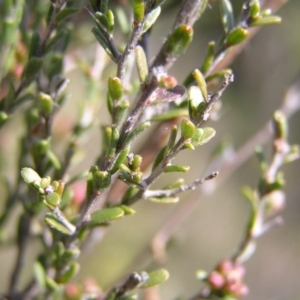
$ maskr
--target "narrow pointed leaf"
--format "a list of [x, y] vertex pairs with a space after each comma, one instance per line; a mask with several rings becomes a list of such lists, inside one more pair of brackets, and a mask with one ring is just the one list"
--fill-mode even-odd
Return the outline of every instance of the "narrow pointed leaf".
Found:
[[58, 281], [60, 282], [58, 283], [66, 283], [68, 282], [79, 272], [80, 266], [78, 262], [73, 261], [69, 266], [67, 270], [62, 274]]
[[67, 7], [65, 8], [58, 13], [55, 17], [55, 21], [58, 22], [58, 23], [63, 21], [69, 18], [79, 11], [77, 8]]
[[32, 57], [27, 63], [24, 69], [23, 75], [22, 76], [25, 80], [32, 81], [35, 77], [40, 71], [42, 67], [43, 63], [42, 59], [36, 58], [37, 57]]
[[191, 167], [187, 166], [171, 165], [170, 166], [166, 166], [164, 169], [165, 174], [166, 173], [175, 172], [180, 172], [187, 173]]
[[208, 43], [208, 49], [202, 65], [201, 67], [201, 71], [202, 73], [206, 73], [210, 68], [214, 60], [215, 44], [215, 42], [213, 41]]
[[119, 207], [123, 210], [125, 215], [132, 215], [136, 213], [136, 211], [129, 206], [125, 205], [120, 205]]
[[135, 128], [126, 138], [124, 142], [123, 147], [125, 147], [132, 143], [138, 135], [150, 127], [150, 122], [144, 122]]
[[232, 6], [230, 0], [221, 0], [220, 2], [220, 6], [222, 21], [224, 28], [225, 32], [227, 33], [231, 31], [233, 29], [234, 25], [234, 18]]
[[126, 149], [122, 150], [117, 159], [113, 167], [110, 172], [112, 174], [116, 173], [119, 169], [121, 164], [123, 163], [127, 156], [129, 152], [129, 148], [124, 148]]
[[253, 26], [262, 26], [276, 24], [280, 24], [282, 21], [281, 17], [277, 16], [267, 16], [265, 17], [259, 18], [253, 21], [248, 25]]

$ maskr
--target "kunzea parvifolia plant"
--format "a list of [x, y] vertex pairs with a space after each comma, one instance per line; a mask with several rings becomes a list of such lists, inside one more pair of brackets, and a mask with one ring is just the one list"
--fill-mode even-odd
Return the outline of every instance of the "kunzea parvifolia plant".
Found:
[[[0, 2], [1, 87], [0, 98], [0, 123], [2, 132], [7, 132], [18, 141], [19, 150], [12, 154], [15, 173], [4, 172], [5, 192], [1, 193], [2, 211], [0, 216], [1, 247], [13, 242], [18, 252], [11, 271], [5, 271], [8, 282], [7, 289], [1, 292], [1, 299], [98, 299], [105, 300], [154, 299], [149, 292], [153, 286], [161, 285], [169, 278], [169, 272], [163, 268], [140, 270], [133, 269], [113, 286], [106, 290], [100, 289], [101, 283], [94, 283], [93, 289], [76, 282], [76, 275], [80, 270], [79, 257], [91, 240], [93, 231], [100, 228], [108, 235], [110, 226], [122, 218], [128, 218], [135, 213], [134, 204], [139, 201], [153, 201], [158, 206], [164, 204], [176, 205], [182, 192], [199, 189], [222, 173], [222, 167], [188, 184], [180, 177], [180, 173], [187, 173], [191, 166], [175, 164], [174, 160], [180, 152], [187, 153], [209, 142], [215, 135], [215, 129], [207, 125], [220, 105], [222, 95], [235, 78], [229, 63], [261, 26], [280, 23], [282, 19], [271, 12], [281, 6], [275, 1], [244, 0], [239, 15], [234, 14], [231, 0], [218, 0], [219, 4], [201, 0], [166, 1], [162, 0], [140, 0], [122, 1], [92, 0], [88, 2], [72, 0], [7, 0]], [[250, 293], [244, 279], [245, 269], [244, 264], [254, 253], [257, 239], [282, 220], [278, 215], [285, 203], [284, 182], [281, 166], [298, 158], [298, 147], [288, 143], [287, 117], [283, 108], [274, 113], [271, 123], [273, 127], [272, 156], [267, 159], [261, 146], [257, 145], [255, 152], [259, 161], [260, 177], [256, 188], [243, 188], [243, 194], [252, 207], [244, 237], [232, 256], [219, 261], [211, 271], [199, 270], [196, 277], [199, 281], [199, 291], [194, 295], [179, 299], [239, 299]], [[212, 5], [219, 5], [224, 31], [219, 33], [219, 40], [200, 47], [204, 60], [195, 59], [195, 65], [183, 82], [179, 82], [170, 69], [189, 46], [197, 33], [194, 29], [195, 23], [201, 23], [201, 15]], [[53, 125], [60, 110], [71, 98], [66, 88], [69, 82], [65, 70], [73, 64], [84, 74], [90, 97], [98, 100], [83, 99], [78, 105], [80, 113], [73, 125], [63, 131], [58, 143], [53, 136]], [[85, 165], [85, 172], [75, 172], [72, 168], [78, 162], [79, 140], [88, 138], [91, 129], [101, 130], [102, 143], [94, 146], [98, 152], [92, 165]], [[179, 11], [170, 22], [168, 35], [162, 36], [160, 49], [153, 58], [149, 58], [149, 42], [152, 30], [162, 11], [173, 6]], [[81, 55], [80, 45], [74, 41], [79, 22], [86, 22], [85, 28], [106, 55], [92, 54], [92, 62]], [[26, 250], [33, 241], [39, 244], [40, 252], [35, 254], [32, 268], [24, 275], [24, 267], [28, 254]], [[159, 187], [158, 180], [163, 173], [179, 173], [177, 179]], [[72, 184], [83, 180], [81, 200], [72, 189]], [[13, 233], [6, 235], [10, 218], [18, 218]], [[169, 235], [159, 255], [154, 255], [153, 260], [162, 258]], [[138, 139], [142, 140], [139, 150], [131, 146]], [[16, 118], [19, 122], [15, 129], [8, 127]], [[139, 137], [149, 134], [146, 141]], [[25, 284], [19, 284], [23, 276]]]

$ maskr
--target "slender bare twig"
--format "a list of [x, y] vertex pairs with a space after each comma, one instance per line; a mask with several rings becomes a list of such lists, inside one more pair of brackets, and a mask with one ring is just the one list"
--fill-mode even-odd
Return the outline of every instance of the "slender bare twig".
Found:
[[143, 193], [142, 197], [145, 199], [149, 198], [150, 197], [170, 197], [189, 190], [195, 190], [198, 185], [202, 184], [206, 181], [210, 180], [218, 176], [218, 172], [213, 172], [213, 173], [204, 178], [198, 179], [196, 180], [192, 183], [188, 185], [184, 185], [178, 188], [171, 189], [165, 190], [147, 190]]

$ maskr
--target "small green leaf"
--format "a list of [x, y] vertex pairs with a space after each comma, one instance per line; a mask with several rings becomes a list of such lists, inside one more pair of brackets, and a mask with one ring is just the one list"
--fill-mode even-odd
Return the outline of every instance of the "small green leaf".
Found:
[[113, 10], [108, 9], [106, 14], [108, 23], [108, 31], [111, 35], [113, 33], [114, 27], [114, 15], [112, 11]]
[[113, 100], [118, 100], [122, 97], [123, 93], [123, 89], [121, 80], [117, 77], [109, 77], [108, 84], [108, 89], [111, 96]]
[[94, 15], [95, 20], [99, 21], [97, 22], [96, 22], [98, 27], [99, 27], [100, 31], [101, 29], [104, 30], [102, 29], [107, 30], [108, 30], [109, 24], [108, 25], [108, 20], [105, 14], [101, 12], [97, 11]]
[[164, 45], [164, 50], [167, 55], [172, 57], [176, 57], [183, 53], [187, 48], [191, 42], [193, 37], [193, 28], [185, 24], [182, 24], [177, 27], [170, 35]]
[[110, 0], [103, 0], [99, 1], [96, 1], [99, 3], [100, 1], [100, 11], [104, 13], [106, 13], [108, 8], [108, 1]]
[[185, 140], [193, 137], [195, 133], [196, 128], [195, 126], [190, 120], [186, 119], [182, 119], [181, 124], [181, 135]]
[[205, 127], [207, 128], [198, 128], [195, 133], [195, 134], [191, 140], [191, 142], [195, 148], [196, 147], [202, 145], [203, 145], [209, 141], [214, 136], [216, 132], [213, 128], [209, 127]]
[[45, 114], [48, 115], [52, 112], [54, 103], [53, 104], [53, 100], [51, 96], [47, 94], [40, 92], [38, 96], [38, 103], [40, 111]]
[[72, 224], [66, 219], [62, 215], [60, 216], [54, 213], [47, 213], [44, 220], [50, 227], [57, 230], [58, 231], [68, 235], [72, 235], [75, 232], [76, 228], [73, 224]]
[[164, 190], [173, 189], [181, 187], [185, 183], [184, 179], [180, 178], [181, 179], [178, 179], [174, 182], [170, 183], [172, 184], [169, 184], [162, 189]]
[[141, 288], [148, 288], [153, 286], [162, 284], [166, 281], [167, 281], [169, 277], [169, 273], [167, 270], [163, 269], [160, 269], [147, 274], [149, 275], [149, 277], [141, 286]]
[[49, 79], [51, 79], [55, 76], [60, 74], [62, 72], [63, 66], [63, 56], [61, 53], [55, 52], [50, 53], [52, 54], [50, 60], [45, 69], [46, 69], [46, 72]]
[[169, 152], [174, 146], [176, 141], [178, 130], [178, 129], [177, 125], [173, 125], [171, 129], [171, 130], [169, 138], [167, 145], [166, 153], [170, 153]]
[[55, 153], [49, 149], [46, 153], [46, 156], [53, 167], [58, 170], [61, 169], [61, 164], [59, 159]]
[[157, 155], [153, 164], [152, 169], [153, 170], [162, 162], [166, 155], [166, 152], [167, 146], [166, 146], [162, 148]]
[[21, 171], [21, 175], [25, 182], [28, 184], [32, 183], [36, 181], [41, 181], [41, 178], [37, 172], [30, 168], [23, 168]]
[[299, 159], [300, 155], [300, 152], [299, 145], [292, 145], [289, 152], [285, 155], [284, 159], [284, 163], [289, 163], [294, 161], [298, 159]]
[[122, 208], [118, 207], [114, 207], [112, 208], [107, 208], [96, 211], [91, 215], [90, 226], [94, 227], [110, 221], [112, 221], [123, 217], [124, 215], [124, 211]]
[[162, 7], [158, 6], [146, 15], [143, 25], [143, 33], [144, 33], [150, 29], [156, 21], [159, 16], [161, 12], [161, 8]]
[[193, 75], [197, 83], [199, 88], [200, 88], [202, 94], [205, 101], [207, 101], [208, 96], [206, 82], [204, 77], [202, 73], [197, 69], [195, 69], [193, 73]]
[[197, 108], [200, 103], [204, 102], [205, 98], [204, 100], [203, 94], [198, 86], [191, 86], [188, 91], [188, 99], [190, 100], [191, 104], [191, 106]]
[[275, 139], [287, 139], [288, 135], [288, 125], [286, 117], [281, 111], [276, 111], [273, 116], [273, 125], [275, 133]]
[[2, 111], [0, 111], [0, 126], [4, 125], [8, 119], [8, 116], [6, 112]]
[[152, 202], [161, 203], [163, 204], [176, 203], [179, 201], [179, 197], [173, 196], [175, 197], [150, 197], [146, 199]]
[[223, 79], [226, 74], [230, 75], [232, 74], [232, 70], [230, 69], [223, 69], [223, 70], [216, 72], [206, 77], [206, 82], [212, 81], [212, 80], [217, 78], [222, 79]]
[[132, 131], [130, 133], [126, 138], [123, 144], [123, 147], [127, 147], [130, 144], [136, 139], [138, 135], [150, 127], [151, 123], [149, 122], [145, 122], [139, 125]]
[[132, 162], [131, 164], [130, 162], [130, 166], [131, 170], [136, 171], [138, 171], [140, 168], [142, 161], [142, 156], [138, 155], [134, 155]]
[[78, 258], [81, 252], [79, 248], [72, 248], [72, 249], [60, 251], [62, 252], [59, 258], [59, 262], [60, 266], [65, 266], [69, 264], [73, 261]]
[[120, 6], [116, 6], [114, 12], [115, 10], [115, 15], [117, 20], [119, 24], [119, 28], [124, 35], [127, 36], [129, 33], [131, 29], [130, 25], [131, 25], [127, 15], [124, 9]]
[[208, 43], [208, 49], [202, 65], [201, 67], [201, 71], [202, 73], [206, 73], [209, 70], [213, 63], [214, 59], [215, 46], [215, 42], [213, 41]]
[[258, 0], [253, 0], [251, 1], [250, 1], [249, 5], [250, 11], [250, 15], [252, 19], [255, 19], [259, 17], [260, 9], [260, 1]]
[[68, 32], [66, 28], [59, 28], [54, 36], [52, 36], [47, 44], [45, 49], [45, 53], [49, 53], [67, 34], [67, 32]]
[[282, 21], [281, 17], [277, 16], [265, 16], [267, 17], [262, 17], [254, 20], [250, 22], [249, 26], [262, 26], [276, 24], [280, 24]]
[[[206, 103], [202, 93], [199, 87], [197, 86], [191, 86], [188, 91], [188, 97], [189, 115], [192, 121], [193, 120], [198, 116], [201, 111], [200, 110], [206, 106]], [[201, 104], [201, 108], [200, 106]]]
[[80, 266], [78, 262], [73, 261], [68, 267], [66, 271], [63, 272], [58, 281], [59, 283], [63, 283], [63, 284], [68, 282], [79, 272]]
[[125, 215], [132, 215], [136, 213], [136, 211], [129, 206], [125, 205], [120, 205], [119, 207], [123, 210]]
[[223, 25], [226, 33], [230, 32], [233, 29], [234, 25], [234, 18], [232, 6], [230, 0], [221, 0], [220, 3], [220, 8], [222, 20]]
[[247, 29], [240, 27], [238, 27], [230, 32], [226, 38], [224, 42], [224, 43], [226, 47], [230, 47], [241, 43], [242, 42], [249, 36], [249, 32]]
[[130, 104], [128, 100], [124, 100], [124, 99], [120, 101], [116, 104], [114, 116], [114, 121], [117, 125], [118, 124], [122, 121], [124, 117], [126, 112], [130, 106]]
[[121, 203], [126, 205], [127, 201], [136, 195], [139, 191], [139, 189], [135, 187], [131, 186], [126, 190], [126, 191], [122, 198]]
[[170, 108], [165, 112], [161, 114], [155, 116], [151, 118], [151, 121], [155, 121], [156, 122], [172, 120], [180, 117], [184, 117], [188, 116], [188, 114], [187, 109], [181, 108], [173, 108], [175, 109]]
[[114, 157], [116, 150], [117, 143], [119, 139], [119, 131], [116, 125], [114, 123], [111, 128], [111, 135], [108, 149], [107, 150], [107, 158], [109, 159], [113, 157]]
[[256, 206], [258, 204], [258, 200], [256, 192], [251, 188], [247, 186], [244, 186], [242, 189], [242, 193], [245, 198], [251, 203], [252, 203]]
[[43, 60], [39, 58], [35, 57], [33, 57], [29, 59], [24, 69], [22, 76], [25, 80], [30, 81], [34, 80], [35, 76], [39, 73], [41, 69], [43, 64]]
[[106, 171], [96, 171], [93, 175], [93, 187], [94, 191], [102, 191], [104, 190], [110, 185], [111, 181], [111, 174]]
[[46, 272], [44, 268], [40, 262], [36, 261], [35, 261], [33, 265], [33, 268], [34, 276], [38, 284], [41, 288], [44, 288], [46, 285]]
[[268, 165], [263, 148], [261, 146], [257, 146], [256, 148], [255, 146], [255, 154], [258, 160], [260, 169], [263, 174], [267, 171], [268, 167]]
[[170, 166], [166, 166], [163, 171], [166, 173], [175, 172], [180, 172], [187, 173], [189, 171], [190, 167], [191, 166], [186, 166], [172, 165], [168, 165]]
[[38, 52], [40, 48], [40, 36], [38, 32], [36, 31], [32, 34], [28, 56], [30, 60], [30, 58], [38, 55]]
[[58, 23], [63, 21], [69, 18], [80, 10], [76, 9], [78, 8], [67, 7], [63, 9], [55, 16], [55, 21], [58, 22]]
[[133, 0], [133, 4], [134, 20], [137, 23], [141, 23], [144, 17], [145, 9], [145, 4], [144, 0]]
[[114, 103], [110, 93], [109, 92], [108, 90], [107, 93], [107, 99], [106, 97], [107, 102], [107, 106], [108, 110], [111, 115], [113, 114], [114, 107]]
[[61, 201], [61, 197], [58, 193], [54, 192], [48, 195], [44, 196], [43, 197], [44, 201], [43, 201], [45, 205], [51, 209], [58, 207]]
[[59, 289], [59, 285], [51, 278], [48, 276], [46, 276], [45, 283], [46, 281], [46, 285], [49, 290], [53, 292], [57, 291]]
[[95, 27], [92, 30], [92, 32], [95, 36], [98, 41], [103, 48], [111, 59], [115, 62], [117, 62], [117, 58], [115, 56], [114, 58], [113, 52], [112, 52], [109, 44], [106, 38], [100, 30], [99, 28]]
[[137, 66], [139, 77], [141, 83], [144, 83], [147, 78], [148, 74], [148, 64], [145, 52], [141, 46], [137, 46], [135, 49], [136, 64]]
[[129, 152], [129, 148], [125, 148], [125, 149], [121, 151], [113, 167], [110, 172], [112, 174], [116, 173], [119, 169], [121, 164], [123, 163], [127, 156]]

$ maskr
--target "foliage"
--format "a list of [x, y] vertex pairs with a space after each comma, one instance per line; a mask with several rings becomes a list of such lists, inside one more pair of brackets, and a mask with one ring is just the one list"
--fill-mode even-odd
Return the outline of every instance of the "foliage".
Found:
[[[14, 156], [19, 174], [14, 183], [7, 177], [7, 191], [5, 207], [0, 218], [0, 226], [3, 231], [18, 203], [22, 204], [22, 211], [19, 215], [15, 242], [18, 249], [18, 257], [11, 275], [8, 289], [2, 296], [11, 299], [99, 299], [114, 300], [137, 299], [140, 291], [165, 282], [170, 275], [166, 269], [150, 270], [130, 273], [124, 282], [108, 291], [96, 289], [91, 293], [81, 288], [72, 280], [81, 268], [77, 260], [85, 244], [89, 242], [92, 231], [100, 227], [106, 231], [112, 221], [129, 217], [135, 213], [132, 205], [141, 200], [163, 203], [173, 203], [179, 201], [179, 193], [195, 189], [218, 176], [217, 171], [187, 184], [181, 178], [159, 189], [153, 189], [153, 185], [163, 173], [187, 173], [191, 166], [174, 164], [174, 160], [180, 152], [186, 153], [209, 142], [215, 136], [216, 130], [206, 125], [226, 89], [234, 80], [233, 71], [227, 68], [218, 69], [220, 62], [224, 61], [233, 48], [244, 44], [252, 34], [252, 27], [280, 23], [280, 17], [274, 15], [257, 0], [245, 1], [239, 16], [234, 15], [231, 0], [220, 0], [220, 12], [224, 33], [219, 43], [209, 42], [203, 62], [188, 74], [183, 84], [179, 84], [177, 79], [169, 73], [169, 69], [186, 50], [193, 40], [195, 22], [199, 20], [208, 5], [208, 0], [184, 0], [178, 10], [178, 14], [168, 35], [154, 59], [149, 61], [147, 41], [166, 1], [152, 0], [130, 0], [130, 11], [109, 1], [90, 1], [88, 6], [83, 7], [80, 1], [53, 0], [49, 1], [8, 1], [1, 3], [0, 45], [2, 50], [1, 61], [0, 125], [3, 129], [12, 119], [24, 116], [23, 136], [19, 139], [20, 153]], [[262, 148], [257, 147], [256, 153], [259, 161], [261, 177], [257, 188], [244, 188], [243, 193], [251, 205], [251, 213], [244, 238], [237, 250], [230, 258], [223, 260], [210, 272], [198, 271], [196, 277], [204, 283], [203, 288], [189, 299], [219, 298], [224, 299], [236, 299], [247, 295], [248, 289], [244, 281], [244, 263], [253, 255], [258, 238], [282, 220], [278, 215], [285, 203], [283, 174], [280, 169], [284, 164], [298, 159], [298, 147], [288, 143], [287, 119], [282, 111], [275, 111], [272, 123], [274, 127], [273, 154], [269, 162], [265, 157]], [[110, 122], [102, 125], [102, 147], [99, 151], [97, 160], [82, 173], [73, 174], [70, 169], [78, 152], [77, 142], [89, 134], [92, 128], [96, 127], [98, 116], [107, 112], [89, 100], [82, 100], [80, 107], [81, 115], [57, 148], [53, 142], [52, 129], [57, 114], [67, 99], [65, 88], [69, 81], [65, 76], [64, 65], [70, 60], [72, 47], [80, 47], [72, 44], [74, 31], [78, 22], [87, 17], [93, 22], [92, 33], [110, 59], [115, 71], [106, 76], [107, 88], [100, 87], [99, 101], [106, 102]], [[25, 288], [18, 289], [26, 247], [34, 235], [44, 249], [36, 258], [33, 267], [31, 280]], [[158, 149], [146, 143], [136, 154], [132, 144], [156, 125], [154, 136], [171, 120], [173, 125], [161, 138]], [[92, 68], [87, 61], [78, 59], [77, 64], [82, 70], [93, 93], [98, 91], [103, 69]], [[84, 197], [78, 201], [72, 193], [72, 183], [85, 179]], [[112, 199], [111, 192], [118, 189], [120, 181], [126, 184], [126, 190], [120, 192], [117, 199]], [[144, 163], [145, 151], [150, 147], [150, 160]], [[31, 229], [37, 221], [42, 229], [35, 232]], [[124, 40], [120, 43], [114, 36], [122, 34]], [[137, 76], [133, 79], [132, 70], [136, 63]]]

